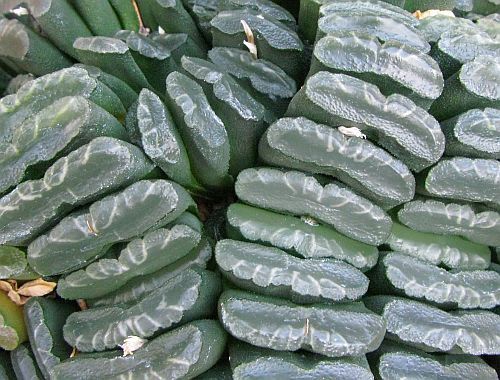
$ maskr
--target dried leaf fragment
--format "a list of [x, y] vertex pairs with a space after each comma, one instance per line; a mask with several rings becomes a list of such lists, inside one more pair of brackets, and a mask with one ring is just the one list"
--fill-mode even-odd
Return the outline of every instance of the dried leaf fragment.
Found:
[[30, 297], [37, 296], [43, 296], [48, 294], [52, 292], [56, 287], [57, 283], [53, 282], [49, 282], [42, 279], [42, 277], [24, 284], [18, 288], [16, 280], [4, 280], [0, 281], [0, 291], [7, 293], [7, 295], [15, 304], [20, 305], [24, 305]]
[[123, 356], [133, 355], [133, 352], [137, 350], [143, 346], [147, 341], [147, 340], [137, 336], [129, 336], [124, 340], [124, 344], [119, 346], [123, 349]]
[[244, 29], [244, 31], [246, 35], [247, 41], [243, 41], [244, 45], [248, 48], [250, 53], [254, 59], [258, 59], [257, 50], [257, 46], [255, 45], [255, 41], [253, 33], [251, 29], [245, 20], [240, 20], [241, 23]]
[[414, 16], [419, 20], [429, 17], [432, 17], [438, 15], [442, 15], [451, 17], [455, 17], [454, 13], [452, 11], [448, 10], [442, 10], [433, 9], [422, 12], [418, 10], [413, 13], [413, 17]]
[[357, 137], [362, 139], [366, 139], [366, 135], [362, 133], [360, 129], [356, 127], [346, 127], [340, 126], [339, 128], [338, 126], [339, 133], [340, 132], [345, 135], [351, 137]]

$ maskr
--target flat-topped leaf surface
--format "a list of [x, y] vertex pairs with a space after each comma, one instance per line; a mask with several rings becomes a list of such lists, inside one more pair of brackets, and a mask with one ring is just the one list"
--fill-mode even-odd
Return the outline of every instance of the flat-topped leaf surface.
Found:
[[203, 238], [197, 247], [180, 259], [151, 274], [138, 276], [129, 281], [118, 289], [101, 297], [86, 300], [90, 307], [112, 306], [123, 304], [131, 304], [135, 303], [145, 295], [162, 286], [171, 279], [187, 269], [193, 267], [205, 268], [212, 255], [212, 247], [205, 237]]
[[500, 141], [500, 110], [492, 108], [485, 108], [484, 110], [478, 109], [472, 109], [456, 117], [440, 123], [446, 138], [446, 143], [445, 154], [452, 156], [462, 156], [474, 158], [487, 158], [500, 159], [500, 144], [497, 143]]
[[429, 112], [440, 121], [449, 119], [469, 110], [478, 108], [482, 109], [486, 107], [496, 108], [500, 108], [500, 61], [498, 57], [484, 56], [480, 56], [471, 61], [466, 63], [461, 67], [460, 71], [454, 74], [446, 80], [444, 89], [442, 94], [432, 105]]
[[292, 14], [286, 9], [274, 2], [269, 0], [220, 0], [219, 11], [225, 10], [248, 9], [257, 11], [269, 17], [277, 20], [293, 29], [296, 28], [296, 21]]
[[170, 229], [161, 228], [147, 234], [141, 239], [134, 239], [122, 250], [116, 259], [103, 258], [91, 264], [83, 270], [74, 272], [59, 281], [57, 291], [59, 295], [66, 299], [95, 298], [119, 289], [130, 280], [138, 276], [150, 274], [180, 259], [197, 246], [201, 237], [199, 233], [184, 225], [177, 225]]
[[491, 309], [500, 304], [500, 274], [493, 271], [474, 271], [450, 272], [429, 263], [401, 253], [392, 252], [384, 255], [379, 262], [377, 269], [370, 273], [371, 285], [380, 294], [387, 294], [388, 290], [410, 297], [420, 299], [447, 307], [466, 309], [482, 308]]
[[230, 173], [235, 175], [245, 168], [254, 166], [257, 158], [257, 148], [258, 142], [266, 126], [264, 119], [267, 112], [263, 105], [256, 100], [229, 74], [211, 62], [199, 58], [184, 56], [181, 60], [181, 64], [184, 70], [194, 77], [204, 90], [208, 100], [215, 112], [224, 123], [231, 146]]
[[173, 180], [180, 184], [189, 188], [199, 188], [200, 186], [192, 175], [188, 154], [178, 130], [169, 111], [158, 96], [148, 89], [143, 89], [139, 95], [138, 102], [132, 106], [127, 117], [126, 127], [130, 135], [133, 142], [141, 146], [148, 157], [157, 165]]
[[102, 108], [82, 97], [64, 97], [56, 101], [36, 114], [23, 121], [13, 132], [10, 139], [0, 143], [0, 193], [5, 191], [20, 183], [25, 176], [28, 169], [33, 166], [39, 164], [48, 165], [56, 158], [68, 153], [96, 137], [103, 136], [113, 137], [127, 141], [126, 131], [116, 119]]
[[323, 225], [310, 225], [303, 219], [287, 215], [280, 214], [238, 203], [234, 203], [228, 208], [226, 217], [228, 237], [235, 239], [241, 239], [273, 246], [288, 251], [305, 258], [313, 258], [330, 257], [342, 260], [363, 271], [372, 267], [376, 264], [378, 257], [378, 251], [376, 247], [352, 240]]
[[123, 117], [125, 110], [118, 97], [111, 89], [90, 75], [88, 71], [80, 67], [71, 67], [35, 79], [26, 83], [14, 94], [6, 96], [0, 99], [0, 142], [9, 141], [16, 127], [29, 117], [35, 114], [58, 99], [67, 96], [82, 96], [102, 107], [117, 118]]
[[0, 199], [0, 244], [8, 244], [25, 245], [51, 225], [78, 205], [82, 205], [106, 193], [114, 191], [141, 179], [153, 170], [153, 166], [140, 149], [133, 145], [113, 138], [99, 137], [56, 161], [46, 172], [42, 179], [27, 181], [20, 184], [12, 191]]
[[500, 193], [499, 189], [500, 179], [500, 162], [492, 159], [473, 159], [462, 157], [456, 157], [443, 160], [429, 170], [425, 182], [425, 191], [434, 196], [474, 202], [488, 202], [496, 207], [500, 207]]
[[18, 274], [22, 273], [25, 269], [27, 265], [26, 254], [21, 250], [11, 246], [2, 245], [0, 248], [0, 279], [5, 279], [14, 278]]
[[346, 263], [330, 259], [301, 259], [290, 255], [279, 249], [257, 244], [225, 239], [218, 242], [215, 248], [215, 259], [221, 271], [234, 283], [248, 290], [267, 295], [289, 299], [298, 303], [345, 301], [357, 300], [368, 290], [368, 280], [364, 274], [357, 269]]
[[0, 291], [0, 348], [2, 348], [1, 352], [7, 350], [14, 350], [22, 343], [28, 340], [28, 336], [23, 318], [23, 308], [12, 301], [5, 291]]
[[227, 185], [230, 155], [230, 146], [227, 132], [224, 123], [215, 113], [208, 101], [201, 87], [193, 80], [178, 72], [173, 72], [167, 78], [167, 103], [184, 142], [189, 148], [191, 165], [195, 176], [204, 185], [208, 187], [221, 187]]
[[211, 21], [211, 27], [213, 46], [224, 46], [245, 49], [243, 42], [245, 39], [245, 34], [242, 19], [250, 28], [254, 36], [257, 49], [257, 56], [272, 62], [281, 68], [291, 76], [295, 78], [299, 77], [303, 69], [301, 62], [304, 45], [295, 31], [279, 21], [261, 12], [250, 9], [243, 9], [239, 10], [221, 11]]
[[478, 28], [475, 23], [468, 19], [460, 17], [454, 17], [442, 14], [438, 14], [431, 17], [428, 17], [421, 19], [417, 26], [418, 29], [429, 43], [436, 43], [444, 33], [456, 31], [465, 32], [478, 32]]
[[298, 216], [311, 217], [326, 224], [333, 226], [339, 232], [353, 239], [373, 245], [378, 245], [385, 241], [391, 228], [391, 221], [387, 214], [379, 207], [340, 184], [330, 183], [323, 185], [311, 175], [296, 171], [283, 171], [271, 168], [251, 168], [239, 173], [235, 186], [236, 193], [240, 199], [255, 206]]
[[147, 338], [163, 330], [171, 328], [182, 322], [187, 322], [191, 320], [210, 316], [215, 309], [216, 299], [220, 292], [220, 281], [216, 274], [206, 271], [198, 272], [188, 269], [168, 281], [161, 287], [145, 295], [134, 304], [95, 308], [92, 308], [71, 314], [66, 321], [63, 329], [65, 340], [71, 345], [84, 352], [101, 351], [119, 346], [129, 336], [137, 336], [143, 338]]
[[459, 311], [446, 312], [435, 307], [419, 302], [397, 297], [385, 296], [373, 296], [364, 299], [366, 306], [381, 315], [387, 324], [387, 337], [394, 340], [432, 352], [441, 352], [464, 353], [475, 355], [487, 354], [492, 355], [498, 355], [500, 351], [500, 316], [492, 312], [483, 310]]
[[28, 261], [36, 271], [48, 275], [64, 273], [82, 267], [104, 254], [107, 247], [114, 243], [124, 241], [143, 234], [152, 229], [160, 227], [173, 220], [183, 212], [193, 205], [193, 201], [189, 194], [181, 187], [175, 183], [164, 180], [144, 180], [135, 183], [118, 193], [106, 197], [92, 204], [89, 208], [76, 213], [65, 218], [48, 233], [40, 236], [28, 246]]
[[360, 32], [345, 32], [326, 35], [315, 44], [312, 63], [309, 76], [319, 71], [329, 71], [335, 73], [344, 73], [377, 85], [382, 93], [386, 95], [397, 93], [407, 96], [415, 102], [425, 108], [442, 93], [444, 82], [440, 69], [436, 62], [426, 54], [408, 46], [392, 40], [382, 44], [375, 36]]
[[30, 348], [29, 343], [24, 343], [18, 347], [18, 348], [11, 352], [10, 356], [12, 364], [13, 369], [17, 379], [22, 380], [43, 380], [44, 378], [37, 364], [33, 353]]
[[303, 117], [295, 118], [282, 118], [270, 126], [260, 141], [259, 150], [260, 158], [266, 163], [271, 165], [303, 170], [318, 174], [326, 174], [337, 178], [351, 187], [362, 195], [368, 198], [384, 208], [390, 208], [412, 199], [414, 194], [415, 179], [407, 166], [370, 141], [356, 137], [348, 137], [335, 128], [322, 124], [318, 124]]
[[384, 341], [378, 351], [381, 354], [375, 363], [376, 370], [381, 379], [388, 380], [398, 380], [402, 378], [440, 378], [454, 380], [466, 379], [475, 380], [494, 380], [498, 378], [495, 370], [487, 364], [479, 357], [468, 355], [433, 355], [401, 344], [397, 344], [389, 341]]
[[256, 346], [269, 348], [282, 351], [295, 351], [301, 349], [332, 357], [347, 356], [358, 356], [374, 350], [380, 345], [385, 333], [385, 325], [382, 319], [368, 310], [360, 303], [337, 305], [325, 305], [299, 306], [290, 302], [277, 298], [266, 297], [240, 291], [231, 290], [223, 293], [219, 301], [219, 316], [222, 324], [227, 331], [235, 337]]
[[341, 378], [347, 380], [372, 380], [373, 376], [365, 356], [340, 358], [330, 358], [305, 352], [300, 353], [279, 351], [260, 348], [241, 342], [232, 342], [229, 346], [229, 354], [234, 380], [271, 378], [276, 380], [334, 378]]
[[457, 235], [462, 236], [473, 242], [491, 246], [500, 246], [500, 216], [498, 212], [485, 210], [480, 212], [475, 210], [469, 205], [430, 199], [416, 200], [406, 203], [403, 208], [398, 211], [398, 217], [399, 221], [412, 229], [419, 231], [447, 235]]
[[392, 14], [382, 14], [378, 12], [373, 12], [362, 14], [352, 17], [352, 12], [348, 11], [334, 12], [322, 17], [318, 21], [318, 26], [317, 39], [333, 32], [347, 32], [360, 31], [375, 36], [382, 41], [394, 40], [406, 45], [411, 46], [425, 53], [430, 52], [430, 46], [419, 31], [413, 25], [404, 23], [400, 17]]
[[201, 320], [187, 324], [172, 331], [161, 335], [153, 339], [131, 355], [124, 357], [122, 351], [111, 351], [100, 354], [80, 354], [75, 358], [62, 363], [54, 368], [51, 373], [51, 379], [58, 380], [74, 380], [110, 379], [117, 380], [125, 378], [135, 380], [158, 377], [169, 379], [178, 379], [193, 378], [211, 368], [220, 358], [224, 350], [227, 337], [225, 332], [217, 321], [209, 320]]
[[491, 260], [491, 253], [487, 246], [474, 243], [457, 236], [446, 236], [416, 231], [394, 222], [392, 227], [392, 231], [386, 243], [391, 250], [400, 252], [429, 262], [435, 265], [442, 265], [451, 269], [468, 270], [487, 269]]
[[303, 116], [320, 123], [332, 126], [342, 126], [357, 127], [409, 166], [412, 170], [419, 171], [433, 164], [442, 156], [445, 146], [445, 139], [437, 121], [423, 109], [415, 105], [413, 101], [399, 94], [395, 94], [385, 97], [376, 86], [359, 79], [342, 74], [334, 74], [326, 72], [319, 72], [308, 79], [306, 83], [293, 99], [287, 112], [287, 116]]
[[44, 377], [48, 379], [50, 370], [56, 365], [68, 358], [71, 352], [71, 347], [67, 345], [63, 338], [62, 326], [69, 315], [77, 310], [77, 305], [63, 302], [58, 300], [40, 297], [31, 297], [24, 306], [24, 313], [26, 326], [30, 340], [31, 347], [38, 366]]

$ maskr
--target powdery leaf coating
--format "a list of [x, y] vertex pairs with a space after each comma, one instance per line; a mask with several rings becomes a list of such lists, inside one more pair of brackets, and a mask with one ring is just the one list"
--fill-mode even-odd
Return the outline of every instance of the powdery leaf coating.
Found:
[[135, 304], [96, 308], [92, 308], [71, 314], [67, 319], [63, 328], [64, 338], [69, 344], [84, 352], [101, 351], [118, 347], [129, 336], [137, 336], [143, 338], [147, 338], [160, 331], [171, 328], [180, 323], [210, 315], [211, 309], [210, 305], [215, 303], [220, 285], [218, 277], [210, 272], [198, 273], [189, 269], [168, 281], [161, 287], [147, 294]]
[[[379, 267], [372, 278], [372, 283], [377, 281], [388, 282], [393, 289], [409, 297], [417, 298], [443, 305], [465, 309], [483, 308], [490, 309], [500, 304], [500, 274], [493, 271], [466, 271], [453, 273], [413, 257], [396, 252], [392, 252], [385, 255], [379, 263]], [[379, 291], [386, 292], [388, 288], [382, 289], [379, 282]]]
[[500, 216], [498, 212], [494, 211], [488, 211], [476, 212], [470, 205], [447, 202], [431, 199], [417, 200], [406, 203], [403, 208], [398, 211], [398, 217], [399, 221], [412, 229], [423, 232], [447, 235], [457, 235], [462, 236], [475, 243], [493, 246], [500, 246]]
[[229, 346], [229, 355], [232, 368], [232, 376], [235, 380], [252, 379], [263, 379], [267, 378], [275, 380], [304, 379], [332, 379], [355, 380], [374, 380], [365, 356], [340, 358], [329, 358], [321, 355], [311, 354], [304, 352], [299, 353], [278, 351], [260, 348], [241, 342], [232, 341]]
[[257, 11], [273, 19], [277, 20], [293, 29], [296, 25], [296, 20], [290, 12], [283, 7], [269, 0], [222, 0], [218, 6], [219, 10], [250, 9]]
[[500, 316], [492, 312], [482, 310], [446, 312], [435, 307], [419, 302], [401, 298], [388, 296], [373, 296], [364, 299], [366, 306], [379, 313], [387, 323], [387, 337], [392, 340], [400, 341], [411, 346], [415, 346], [430, 352], [441, 352], [464, 353], [475, 355], [498, 355], [500, 351]]
[[264, 347], [284, 351], [295, 351], [302, 349], [331, 357], [348, 356], [358, 356], [374, 350], [379, 346], [383, 339], [385, 332], [385, 325], [382, 319], [359, 304], [299, 306], [281, 299], [255, 295], [239, 291], [225, 291], [219, 301], [219, 317], [225, 329], [235, 337], [259, 347]]
[[58, 294], [66, 299], [93, 298], [102, 296], [118, 289], [132, 279], [138, 276], [150, 274], [180, 259], [194, 249], [199, 242], [201, 237], [199, 233], [184, 225], [177, 225], [170, 229], [159, 229], [146, 234], [143, 238], [133, 240], [121, 251], [116, 259], [103, 258], [91, 264], [83, 270], [77, 271], [58, 281]]
[[170, 51], [162, 44], [146, 36], [134, 31], [128, 30], [121, 30], [115, 34], [115, 38], [117, 38], [127, 43], [128, 48], [139, 53], [144, 56], [150, 58], [160, 60], [164, 60], [170, 57]]
[[475, 23], [468, 19], [460, 17], [452, 17], [447, 15], [440, 14], [421, 19], [417, 27], [417, 28], [423, 35], [428, 42], [433, 43], [437, 42], [440, 38], [442, 34], [449, 32], [456, 31], [467, 33], [479, 32], [478, 28]]
[[357, 138], [347, 137], [336, 129], [314, 122], [302, 117], [296, 118], [282, 118], [270, 126], [260, 141], [259, 151], [260, 157], [264, 162], [277, 166], [287, 167], [336, 177], [366, 197], [375, 202], [384, 208], [390, 208], [412, 199], [415, 191], [415, 180], [409, 169], [401, 162], [368, 140]]
[[106, 111], [83, 97], [62, 97], [39, 112], [23, 121], [13, 132], [10, 139], [0, 143], [0, 193], [18, 184], [24, 177], [29, 167], [43, 162], [48, 164], [56, 158], [66, 154], [78, 147], [89, 142], [95, 137], [104, 136], [119, 138], [123, 140], [127, 139], [126, 131], [116, 119]]
[[104, 254], [107, 247], [114, 243], [124, 241], [143, 234], [149, 230], [162, 226], [173, 220], [193, 204], [193, 200], [184, 189], [175, 183], [164, 180], [144, 180], [135, 183], [118, 193], [106, 197], [94, 203], [87, 209], [68, 216], [46, 234], [40, 236], [31, 243], [28, 248], [28, 262], [38, 272], [45, 275], [65, 273], [84, 266]]
[[136, 302], [152, 291], [163, 286], [166, 282], [175, 277], [187, 269], [196, 267], [205, 268], [212, 255], [212, 248], [206, 239], [202, 239], [199, 245], [189, 253], [182, 258], [171, 264], [153, 273], [146, 275], [136, 277], [128, 282], [117, 290], [98, 298], [87, 300], [88, 306], [93, 307], [110, 306], [122, 304], [132, 304]]
[[392, 15], [385, 14], [383, 15], [377, 12], [373, 12], [362, 14], [352, 17], [352, 13], [348, 11], [342, 12], [335, 12], [322, 17], [318, 21], [318, 37], [322, 37], [327, 34], [334, 32], [353, 31], [360, 31], [374, 36], [383, 41], [394, 40], [406, 45], [411, 46], [425, 53], [430, 52], [430, 46], [419, 31], [412, 25], [403, 23], [401, 19]]
[[77, 206], [88, 202], [105, 193], [110, 192], [139, 180], [152, 170], [153, 166], [140, 149], [128, 143], [113, 138], [99, 137], [56, 161], [46, 172], [42, 179], [23, 182], [12, 191], [0, 199], [0, 244], [14, 244], [21, 245], [26, 244], [62, 216]]
[[496, 207], [500, 207], [500, 161], [489, 159], [473, 159], [462, 157], [456, 157], [442, 160], [438, 164], [431, 168], [425, 180], [425, 191], [434, 196], [454, 199], [472, 202], [489, 202]]
[[363, 271], [372, 267], [376, 264], [378, 257], [378, 251], [376, 247], [364, 244], [348, 238], [332, 229], [322, 225], [310, 226], [299, 218], [272, 212], [236, 203], [228, 207], [226, 218], [229, 237], [236, 239], [240, 237], [247, 240], [265, 244], [270, 244], [278, 248], [291, 251], [305, 258], [313, 258], [330, 257], [342, 260]]
[[27, 266], [26, 255], [23, 251], [14, 247], [4, 246], [6, 245], [0, 245], [0, 279], [5, 279], [12, 278], [19, 274], [23, 272]]
[[484, 362], [481, 358], [469, 355], [431, 355], [407, 346], [385, 341], [379, 350], [381, 354], [376, 363], [378, 374], [383, 380], [398, 380], [404, 378], [434, 378], [456, 380], [464, 379], [477, 380], [495, 380], [498, 378], [495, 370]]
[[372, 138], [415, 171], [419, 171], [438, 161], [444, 152], [445, 144], [445, 138], [436, 119], [409, 99], [399, 94], [395, 94], [385, 97], [376, 86], [359, 79], [342, 74], [334, 74], [326, 72], [319, 72], [308, 79], [305, 85], [293, 99], [287, 112], [287, 116], [305, 116], [320, 123], [324, 123], [331, 126], [352, 126], [360, 128], [368, 137]]
[[89, 51], [96, 53], [102, 53], [104, 54], [108, 53], [125, 54], [129, 49], [126, 43], [116, 38], [100, 36], [95, 37], [81, 37], [75, 40], [73, 46], [75, 49]]
[[70, 304], [62, 303], [53, 299], [38, 297], [31, 297], [24, 307], [25, 319], [31, 346], [38, 365], [45, 378], [49, 378], [49, 373], [51, 369], [69, 356], [71, 349], [63, 340], [61, 327], [68, 315], [76, 310], [76, 305]]
[[201, 182], [208, 186], [218, 186], [226, 178], [229, 167], [229, 160], [230, 150], [228, 136], [224, 124], [211, 107], [201, 87], [190, 78], [178, 72], [173, 72], [167, 78], [167, 98], [175, 106], [174, 118], [185, 143], [190, 146], [190, 157], [193, 168]]
[[89, 98], [98, 87], [98, 81], [90, 76], [84, 68], [72, 67], [49, 74], [43, 76], [25, 84], [14, 94], [6, 96], [0, 99], [0, 142], [7, 141], [10, 139], [16, 125], [18, 125], [27, 118], [53, 103], [56, 99], [71, 95]]
[[251, 54], [240, 49], [220, 47], [215, 47], [209, 51], [208, 55], [211, 61], [215, 63], [218, 67], [222, 68], [234, 76], [239, 79], [247, 79], [256, 90], [268, 96], [272, 99], [285, 98], [291, 98], [296, 92], [296, 82], [290, 77], [278, 66], [266, 60], [252, 58]]
[[220, 240], [215, 247], [215, 258], [219, 267], [232, 281], [249, 290], [264, 294], [287, 298], [298, 303], [326, 302], [356, 300], [366, 293], [368, 286], [368, 280], [364, 274], [357, 269], [346, 263], [330, 259], [302, 259], [294, 257], [279, 249], [251, 243], [247, 243], [234, 240]]
[[372, 245], [379, 245], [387, 239], [392, 223], [387, 214], [380, 208], [364, 198], [357, 195], [348, 188], [336, 183], [330, 183], [323, 186], [312, 176], [296, 171], [282, 171], [270, 168], [251, 168], [243, 171], [239, 174], [235, 186], [236, 193], [240, 199], [253, 205], [298, 216], [309, 216], [332, 226], [338, 231], [356, 240], [362, 241]]
[[131, 380], [154, 379], [180, 379], [193, 378], [207, 370], [215, 364], [223, 353], [227, 337], [217, 321], [210, 320], [203, 320], [187, 324], [173, 331], [161, 335], [147, 343], [132, 356], [122, 357], [122, 351], [112, 351], [100, 354], [80, 354], [75, 358], [64, 362], [54, 368], [51, 372], [51, 380], [82, 380], [103, 379], [118, 380], [126, 378]]
[[490, 37], [485, 33], [481, 33], [479, 29], [469, 31], [453, 29], [451, 31], [443, 33], [437, 43], [437, 48], [441, 54], [443, 54], [457, 61], [462, 64], [469, 62], [480, 56], [490, 56], [497, 60], [500, 58], [500, 41], [497, 40]]
[[488, 246], [476, 244], [457, 236], [445, 236], [429, 233], [419, 232], [408, 228], [398, 223], [393, 222], [392, 232], [386, 243], [391, 250], [401, 252], [428, 262], [435, 265], [443, 265], [450, 269], [469, 270], [487, 269], [491, 260], [491, 254]]
[[365, 0], [338, 0], [334, 2], [323, 1], [324, 5], [320, 9], [320, 15], [323, 16], [334, 13], [343, 12], [349, 12], [354, 15], [374, 14], [387, 15], [399, 20], [403, 23], [409, 25], [416, 26], [420, 23], [412, 14], [398, 6], [383, 1]]
[[12, 366], [16, 375], [18, 379], [42, 380], [43, 376], [37, 365], [34, 355], [31, 350], [28, 343], [26, 343], [21, 345], [16, 349], [10, 353], [11, 363], [12, 361]]
[[496, 103], [500, 102], [500, 61], [498, 57], [484, 56], [480, 56], [473, 60], [463, 65], [459, 73], [459, 77], [460, 81], [467, 90], [473, 94], [480, 97], [485, 98]]
[[464, 156], [474, 158], [487, 158], [500, 159], [500, 128], [500, 110], [492, 108], [485, 108], [484, 110], [478, 109], [472, 109], [454, 118], [440, 124], [446, 137], [446, 145], [445, 154], [452, 156]]
[[316, 72], [323, 69], [346, 73], [376, 84], [385, 94], [400, 93], [410, 97], [417, 103], [429, 102], [435, 99], [441, 94], [444, 84], [442, 73], [436, 62], [425, 53], [396, 41], [389, 41], [382, 44], [375, 36], [359, 32], [344, 32], [325, 36], [316, 43], [313, 55], [316, 60], [311, 67]]

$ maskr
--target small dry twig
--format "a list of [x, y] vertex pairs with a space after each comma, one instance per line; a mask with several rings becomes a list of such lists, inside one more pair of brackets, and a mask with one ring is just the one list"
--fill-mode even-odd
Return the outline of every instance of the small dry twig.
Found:
[[257, 45], [256, 47], [254, 36], [252, 31], [250, 27], [245, 20], [240, 20], [240, 21], [243, 26], [244, 30], [247, 40], [243, 41], [244, 45], [248, 48], [250, 53], [254, 59], [258, 59], [257, 49]]

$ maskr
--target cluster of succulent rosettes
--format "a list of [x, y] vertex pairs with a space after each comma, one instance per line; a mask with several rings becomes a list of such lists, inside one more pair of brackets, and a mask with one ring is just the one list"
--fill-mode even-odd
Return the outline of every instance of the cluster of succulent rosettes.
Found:
[[[387, 379], [434, 376], [446, 378], [497, 379], [495, 372], [480, 356], [500, 354], [500, 191], [500, 42], [500, 7], [496, 0], [274, 0], [10, 0], [0, 5], [0, 113], [0, 347], [11, 352], [0, 351], [0, 378], [35, 379], [292, 379], [296, 378]], [[238, 199], [223, 209], [224, 221], [218, 222], [221, 199], [234, 197]], [[195, 200], [205, 209], [216, 210], [204, 225]]]

